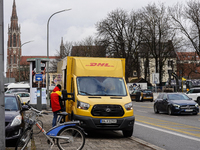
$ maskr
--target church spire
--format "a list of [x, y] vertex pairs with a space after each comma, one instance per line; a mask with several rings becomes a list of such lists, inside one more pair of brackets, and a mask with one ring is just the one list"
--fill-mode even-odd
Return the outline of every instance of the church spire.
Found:
[[11, 28], [14, 29], [18, 29], [18, 19], [17, 15], [16, 8], [15, 0], [13, 0], [12, 12], [11, 21]]
[[61, 39], [60, 52], [60, 56], [63, 57], [65, 52], [65, 48], [66, 49], [63, 42], [63, 36]]

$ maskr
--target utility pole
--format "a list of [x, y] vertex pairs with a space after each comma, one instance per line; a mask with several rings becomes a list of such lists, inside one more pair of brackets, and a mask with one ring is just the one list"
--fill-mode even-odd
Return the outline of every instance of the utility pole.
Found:
[[4, 26], [3, 9], [3, 0], [0, 0], [0, 100], [1, 98], [0, 103], [0, 113], [1, 117], [0, 122], [0, 134], [1, 132], [0, 141], [0, 145], [1, 149], [5, 149], [5, 115], [4, 102], [5, 104], [4, 99]]

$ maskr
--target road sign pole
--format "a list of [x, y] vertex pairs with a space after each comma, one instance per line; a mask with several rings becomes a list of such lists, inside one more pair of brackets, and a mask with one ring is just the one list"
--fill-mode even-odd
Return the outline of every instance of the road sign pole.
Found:
[[0, 0], [0, 73], [1, 71], [0, 78], [0, 100], [1, 98], [0, 103], [0, 112], [1, 116], [0, 123], [0, 134], [1, 132], [0, 141], [0, 147], [1, 149], [5, 149], [5, 112], [4, 103], [5, 105], [4, 98], [4, 26], [3, 9], [3, 0]]

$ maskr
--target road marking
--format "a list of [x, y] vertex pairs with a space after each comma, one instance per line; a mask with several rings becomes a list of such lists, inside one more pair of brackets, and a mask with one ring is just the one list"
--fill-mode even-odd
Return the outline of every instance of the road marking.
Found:
[[137, 112], [142, 112], [147, 113], [147, 111], [137, 110]]
[[166, 130], [154, 127], [147, 125], [141, 123], [135, 122], [136, 125], [138, 125], [149, 128], [163, 132], [170, 134], [171, 134], [185, 138], [193, 140], [200, 142], [200, 139], [193, 137], [192, 137], [178, 133]]
[[[152, 126], [161, 128], [177, 132], [193, 136], [200, 137], [200, 128], [198, 127], [191, 126], [178, 123], [162, 120], [154, 118], [148, 117], [137, 115], [136, 115], [136, 121], [144, 124], [150, 125]], [[198, 131], [198, 132], [193, 133], [182, 130], [183, 129], [192, 129]], [[137, 116], [138, 116], [139, 119], [137, 119]]]

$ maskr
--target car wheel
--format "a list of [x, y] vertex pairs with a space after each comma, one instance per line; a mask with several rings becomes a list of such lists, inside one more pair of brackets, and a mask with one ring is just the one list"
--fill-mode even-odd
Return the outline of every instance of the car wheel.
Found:
[[195, 113], [192, 115], [197, 115], [199, 113]]
[[159, 113], [158, 108], [157, 110], [157, 105], [154, 105], [154, 113]]
[[172, 115], [172, 111], [169, 105], [168, 110], [168, 115]]
[[197, 102], [200, 106], [200, 97], [197, 98]]

